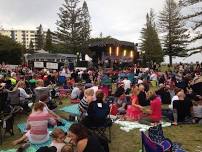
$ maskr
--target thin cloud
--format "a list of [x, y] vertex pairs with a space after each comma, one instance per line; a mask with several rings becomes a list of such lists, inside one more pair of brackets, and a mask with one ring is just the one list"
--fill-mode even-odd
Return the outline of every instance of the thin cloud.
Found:
[[[111, 36], [123, 40], [137, 42], [140, 36], [140, 32], [145, 23], [145, 17], [147, 12], [152, 8], [154, 9], [156, 13], [163, 7], [164, 0], [110, 0], [86, 0], [88, 5], [91, 17], [92, 33], [90, 34], [94, 37], [98, 36], [102, 32], [106, 36], [110, 35]], [[16, 28], [35, 29], [39, 24], [43, 25], [44, 29], [50, 28], [52, 30], [56, 30], [56, 20], [58, 19], [58, 15], [57, 15], [59, 8], [64, 1], [65, 0], [5, 0], [1, 0], [0, 11], [0, 24], [5, 28]], [[83, 1], [81, 0], [81, 4]]]

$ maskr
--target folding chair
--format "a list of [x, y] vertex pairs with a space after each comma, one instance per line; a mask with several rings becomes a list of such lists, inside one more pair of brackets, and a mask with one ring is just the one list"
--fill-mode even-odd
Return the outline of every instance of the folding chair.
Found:
[[166, 152], [169, 147], [165, 147], [167, 146], [166, 143], [164, 147], [164, 145], [161, 145], [153, 141], [143, 132], [141, 132], [142, 144], [142, 151], [145, 152], [143, 151], [148, 152]]
[[35, 102], [38, 102], [42, 96], [46, 95], [46, 96], [50, 97], [50, 89], [47, 87], [43, 87], [39, 89], [37, 88], [34, 89], [35, 97]]
[[15, 106], [19, 106], [20, 104], [20, 91], [21, 90], [17, 89], [13, 91], [7, 91], [8, 94], [7, 99], [7, 100], [10, 105], [14, 107]]
[[168, 144], [166, 145], [170, 148], [168, 149], [167, 150], [167, 151], [171, 151], [172, 149], [172, 142], [169, 138], [165, 138], [164, 135], [163, 131], [162, 126], [160, 123], [159, 125], [155, 126], [149, 128], [148, 133], [149, 138], [153, 141], [157, 143], [162, 145], [163, 144]]
[[[91, 126], [87, 128], [95, 134], [99, 136], [103, 137], [109, 142], [111, 142], [111, 129], [112, 123], [111, 118], [107, 118], [105, 123], [103, 125], [97, 126]], [[108, 137], [106, 134], [106, 130], [108, 130]]]
[[7, 114], [6, 113], [2, 113], [0, 116], [0, 142], [2, 145], [3, 140], [5, 137], [6, 133], [9, 133], [12, 137], [14, 134], [13, 126], [14, 124], [14, 118], [15, 114], [21, 110], [23, 109], [19, 106], [15, 106], [14, 108], [11, 108], [11, 112]]
[[49, 101], [48, 101], [47, 105], [50, 110], [53, 110], [57, 108], [57, 106], [55, 102], [53, 102], [51, 97], [50, 90], [48, 87], [43, 87], [39, 89], [37, 88], [34, 90], [35, 94], [35, 102], [38, 102], [42, 96], [46, 96], [45, 95], [49, 97]]

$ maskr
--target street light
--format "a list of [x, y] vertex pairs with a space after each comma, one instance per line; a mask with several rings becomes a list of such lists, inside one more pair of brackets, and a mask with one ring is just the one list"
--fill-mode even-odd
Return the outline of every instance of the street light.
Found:
[[79, 54], [81, 53], [78, 52], [76, 53], [77, 57], [77, 64], [79, 61]]

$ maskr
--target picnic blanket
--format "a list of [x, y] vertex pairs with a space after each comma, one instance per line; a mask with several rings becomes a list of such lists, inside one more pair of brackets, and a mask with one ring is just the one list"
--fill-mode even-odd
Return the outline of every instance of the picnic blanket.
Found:
[[[67, 132], [69, 128], [72, 124], [74, 122], [67, 121], [63, 119], [62, 118], [62, 123], [65, 125], [61, 126], [56, 126], [52, 128], [48, 128], [50, 134], [54, 129], [55, 127], [60, 128], [65, 132]], [[30, 149], [33, 148], [31, 149], [35, 149], [35, 151], [39, 149], [41, 147], [47, 146], [51, 144], [51, 139], [46, 142], [41, 144], [31, 144]], [[20, 129], [21, 133], [25, 133], [26, 131], [26, 123], [21, 123], [16, 126]], [[9, 150], [8, 152], [10, 152]]]
[[[128, 132], [134, 129], [140, 129], [140, 131], [144, 131], [148, 130], [151, 126], [146, 125], [142, 124], [138, 123], [140, 122], [136, 122], [126, 121], [117, 120], [113, 123], [115, 123], [121, 126], [120, 129], [124, 131]], [[166, 127], [171, 126], [171, 123], [167, 122], [162, 122], [162, 127]]]
[[62, 107], [64, 108], [58, 109], [60, 110], [68, 113], [76, 116], [80, 116], [79, 105], [80, 104], [73, 104], [73, 105]]

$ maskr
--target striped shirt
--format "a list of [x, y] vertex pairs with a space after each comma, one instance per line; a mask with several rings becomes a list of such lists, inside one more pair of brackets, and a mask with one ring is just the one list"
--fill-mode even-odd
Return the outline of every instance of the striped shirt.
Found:
[[32, 112], [28, 118], [28, 124], [31, 126], [30, 133], [31, 142], [33, 143], [42, 141], [47, 138], [48, 134], [48, 121], [50, 117], [48, 113], [46, 112]]
[[88, 109], [88, 103], [85, 99], [84, 97], [80, 102], [79, 104], [79, 108], [83, 110], [81, 111], [84, 113], [86, 113]]

